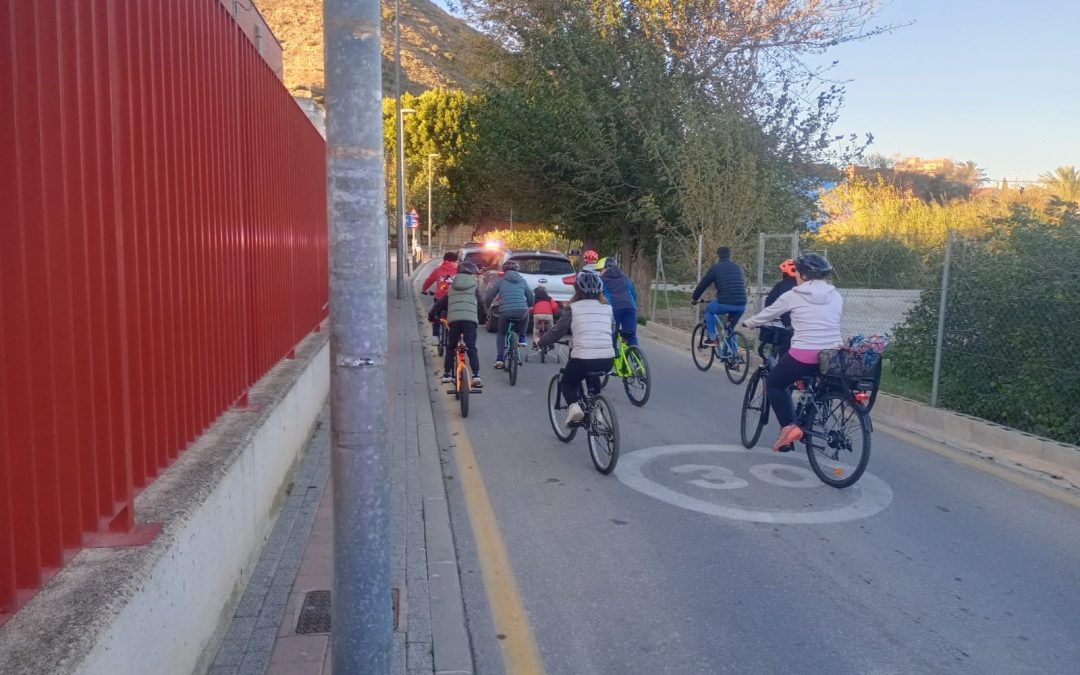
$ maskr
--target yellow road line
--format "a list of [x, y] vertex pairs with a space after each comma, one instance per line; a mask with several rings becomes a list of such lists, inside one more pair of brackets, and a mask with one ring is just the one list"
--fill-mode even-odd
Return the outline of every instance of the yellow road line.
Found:
[[485, 589], [495, 628], [500, 637], [501, 649], [506, 672], [512, 675], [542, 675], [544, 671], [535, 639], [513, 572], [506, 550], [469, 437], [455, 405], [451, 406], [451, 399], [445, 396], [443, 403], [446, 418], [456, 444], [456, 462], [479, 559]]

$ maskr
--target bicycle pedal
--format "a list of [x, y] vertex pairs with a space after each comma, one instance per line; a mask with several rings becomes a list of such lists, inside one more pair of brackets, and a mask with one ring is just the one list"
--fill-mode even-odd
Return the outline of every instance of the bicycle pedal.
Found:
[[777, 452], [784, 453], [791, 452], [795, 450], [794, 444], [787, 444], [777, 449]]
[[459, 392], [455, 389], [453, 390], [446, 390], [445, 394], [446, 393], [448, 395], [455, 395]]
[[482, 394], [484, 390], [482, 389], [472, 388], [471, 387], [470, 392], [474, 394]]

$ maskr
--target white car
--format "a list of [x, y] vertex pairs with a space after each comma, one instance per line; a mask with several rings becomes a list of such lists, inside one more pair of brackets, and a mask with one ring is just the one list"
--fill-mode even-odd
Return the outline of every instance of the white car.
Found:
[[[485, 297], [487, 290], [502, 276], [501, 267], [506, 262], [512, 260], [519, 264], [519, 272], [533, 290], [542, 285], [546, 287], [549, 294], [554, 300], [564, 303], [570, 300], [574, 292], [572, 281], [575, 271], [568, 257], [559, 252], [536, 250], [514, 250], [504, 254], [497, 267], [484, 273], [480, 285], [481, 297]], [[487, 327], [490, 333], [497, 331], [498, 309], [497, 305], [493, 305], [488, 312], [489, 317]]]

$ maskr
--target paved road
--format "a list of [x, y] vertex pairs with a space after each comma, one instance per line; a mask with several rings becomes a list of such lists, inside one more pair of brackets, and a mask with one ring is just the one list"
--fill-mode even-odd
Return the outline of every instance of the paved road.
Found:
[[[554, 439], [545, 414], [546, 389], [557, 365], [526, 364], [515, 387], [492, 369], [494, 335], [480, 333], [486, 388], [463, 423], [449, 406], [437, 406], [449, 494], [478, 673], [528, 672], [526, 631], [532, 634], [543, 669], [550, 673], [1076, 673], [1080, 657], [1080, 511], [876, 432], [868, 475], [854, 488], [842, 492], [817, 483], [802, 455], [776, 455], [764, 447], [745, 452], [738, 442], [738, 413], [742, 392], [717, 373], [694, 370], [688, 354], [651, 340], [644, 343], [656, 378], [652, 399], [644, 409], [632, 408], [615, 381], [608, 389], [620, 415], [624, 455], [616, 475], [604, 477], [592, 468], [582, 436], [567, 446]], [[519, 598], [528, 622], [508, 621]], [[498, 528], [475, 524], [487, 506]], [[772, 443], [775, 426], [764, 432], [761, 444]], [[491, 540], [505, 546], [505, 564]]]

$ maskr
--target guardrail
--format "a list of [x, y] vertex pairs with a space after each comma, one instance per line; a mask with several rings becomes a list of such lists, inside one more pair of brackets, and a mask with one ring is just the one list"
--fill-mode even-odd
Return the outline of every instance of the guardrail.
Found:
[[135, 543], [155, 530], [135, 525], [134, 496], [173, 462], [186, 446], [326, 317], [327, 309], [326, 172], [323, 140], [219, 0], [40, 0], [0, 0], [0, 88], [11, 96], [0, 110], [0, 146], [6, 150], [0, 197], [7, 211], [0, 233], [0, 557], [0, 624], [83, 546]]

